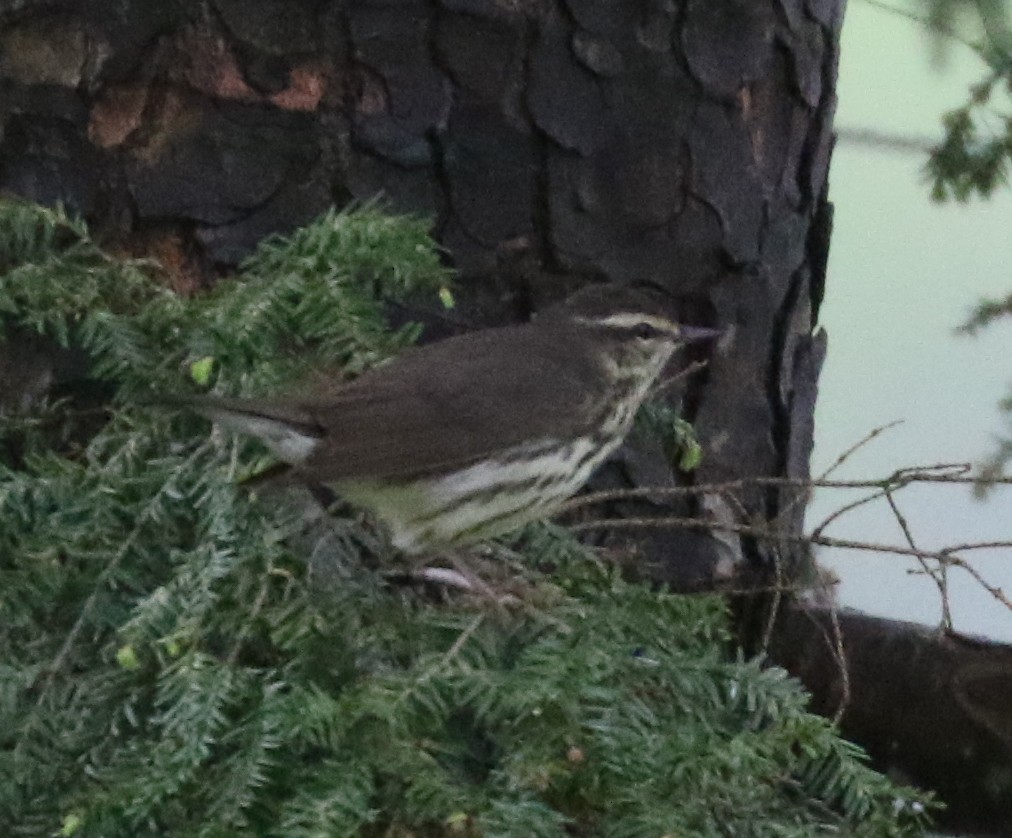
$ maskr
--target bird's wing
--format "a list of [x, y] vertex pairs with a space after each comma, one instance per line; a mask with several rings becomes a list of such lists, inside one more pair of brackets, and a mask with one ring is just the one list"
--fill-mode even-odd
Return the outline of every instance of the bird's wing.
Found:
[[605, 374], [582, 344], [583, 336], [575, 331], [515, 327], [477, 332], [410, 350], [382, 368], [375, 369], [320, 403], [300, 403], [294, 412], [325, 431], [320, 445], [298, 473], [320, 483], [360, 477], [403, 479], [468, 465], [495, 452], [529, 440], [544, 440], [584, 430], [587, 400], [600, 401]]

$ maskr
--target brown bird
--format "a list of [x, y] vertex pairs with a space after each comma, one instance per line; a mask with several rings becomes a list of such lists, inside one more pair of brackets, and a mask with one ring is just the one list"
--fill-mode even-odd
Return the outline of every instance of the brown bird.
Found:
[[658, 291], [597, 285], [581, 291], [526, 324], [477, 331], [408, 350], [385, 365], [373, 369], [321, 400], [262, 400], [201, 396], [168, 398], [236, 431], [258, 437], [303, 482], [326, 485], [355, 505], [373, 512], [389, 529], [393, 545], [411, 555], [473, 543], [551, 514], [583, 485], [599, 464], [622, 442], [642, 401], [676, 349], [683, 344], [717, 336], [716, 330], [679, 325], [672, 317], [672, 300]]

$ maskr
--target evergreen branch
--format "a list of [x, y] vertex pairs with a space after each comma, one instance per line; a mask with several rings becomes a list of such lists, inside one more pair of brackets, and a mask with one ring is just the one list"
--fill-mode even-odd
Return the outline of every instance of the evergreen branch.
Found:
[[[156, 512], [170, 487], [168, 481], [157, 494], [151, 497], [139, 511], [134, 524], [119, 548], [109, 559], [99, 574], [95, 584], [80, 608], [78, 615], [55, 657], [46, 670], [45, 679], [39, 690], [36, 707], [41, 708], [56, 676], [60, 673], [73, 647], [92, 612], [97, 602], [100, 592], [109, 581], [120, 564], [130, 553], [136, 545], [144, 524], [157, 517]], [[205, 450], [202, 445], [185, 462], [193, 464]]]
[[[148, 266], [111, 261], [90, 242], [85, 226], [60, 214], [0, 204], [0, 219], [14, 217], [15, 259], [0, 265], [0, 308], [4, 325], [39, 330], [85, 351], [114, 406], [49, 405], [46, 422], [7, 423], [3, 442], [18, 449], [0, 473], [0, 586], [5, 618], [0, 630], [0, 729], [19, 733], [0, 744], [0, 817], [23, 833], [130, 838], [149, 835], [362, 836], [409, 834], [560, 835], [565, 830], [622, 836], [749, 834], [755, 838], [841, 834], [915, 836], [923, 833], [926, 798], [873, 773], [826, 722], [805, 712], [805, 692], [781, 670], [730, 656], [725, 605], [714, 597], [679, 597], [631, 583], [557, 527], [532, 527], [522, 537], [525, 558], [496, 563], [507, 576], [523, 561], [524, 607], [476, 610], [477, 582], [467, 591], [416, 589], [376, 569], [389, 559], [376, 537], [352, 518], [311, 519], [296, 490], [238, 491], [230, 482], [263, 456], [255, 445], [224, 440], [198, 419], [166, 416], [131, 404], [133, 395], [188, 385], [228, 392], [253, 391], [325, 362], [354, 374], [412, 340], [412, 328], [390, 334], [383, 324], [382, 297], [438, 288], [447, 278], [421, 221], [397, 222], [374, 212], [326, 215], [313, 229], [268, 242], [247, 266], [246, 283], [225, 283], [211, 296], [189, 302], [150, 286]], [[659, 411], [654, 417], [676, 447], [691, 448], [691, 440]], [[537, 568], [554, 568], [550, 583]]]

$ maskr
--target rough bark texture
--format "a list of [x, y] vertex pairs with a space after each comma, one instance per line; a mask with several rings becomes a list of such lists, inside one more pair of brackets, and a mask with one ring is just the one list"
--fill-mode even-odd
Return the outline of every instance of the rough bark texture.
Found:
[[[119, 246], [161, 259], [181, 291], [195, 290], [241, 259], [264, 235], [306, 223], [330, 205], [384, 194], [395, 209], [427, 214], [460, 275], [461, 319], [471, 325], [520, 319], [586, 281], [648, 282], [667, 288], [682, 301], [687, 319], [718, 324], [726, 331], [704, 374], [682, 387], [683, 412], [696, 426], [707, 456], [694, 475], [675, 474], [648, 446], [631, 447], [600, 477], [601, 485], [657, 485], [758, 476], [807, 477], [816, 383], [825, 341], [812, 333], [823, 288], [831, 215], [826, 193], [842, 0], [238, 0], [124, 0], [97, 4], [63, 0], [0, 0], [0, 189], [45, 203], [63, 201]], [[770, 545], [667, 531], [644, 539], [637, 562], [682, 587], [709, 586], [733, 559], [761, 572], [770, 566]], [[771, 492], [742, 493], [739, 503], [647, 503], [617, 511], [709, 514], [719, 520], [780, 521], [797, 532], [803, 510]], [[432, 335], [458, 328], [423, 310]], [[67, 364], [43, 364], [46, 382]]]
[[[841, 7], [839, 0], [645, 0], [617, 3], [600, 0], [377, 0], [351, 3], [262, 0], [96, 4], [21, 1], [0, 12], [0, 189], [45, 202], [64, 201], [125, 246], [166, 261], [183, 290], [206, 284], [216, 268], [235, 264], [265, 234], [305, 223], [331, 204], [384, 194], [395, 208], [427, 214], [461, 276], [464, 319], [471, 324], [517, 319], [586, 281], [653, 282], [683, 299], [687, 318], [718, 323], [727, 331], [707, 371], [680, 394], [707, 453], [696, 480], [807, 473], [814, 388], [822, 348], [811, 336], [823, 281], [829, 222], [826, 188]], [[681, 585], [710, 584], [729, 548], [703, 536], [666, 534], [652, 539], [645, 552], [662, 564], [676, 540], [681, 560], [657, 571]], [[605, 485], [674, 483], [680, 476], [656, 466], [656, 457], [629, 452], [602, 478]], [[733, 515], [765, 521], [779, 510], [777, 496], [754, 492]], [[761, 548], [747, 544], [743, 555], [762, 564]], [[699, 513], [692, 503], [670, 507], [676, 514]]]

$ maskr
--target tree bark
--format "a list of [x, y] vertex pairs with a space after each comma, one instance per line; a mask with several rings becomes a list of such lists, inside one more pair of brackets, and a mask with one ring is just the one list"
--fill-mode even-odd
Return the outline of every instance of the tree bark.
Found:
[[[448, 324], [422, 305], [411, 315], [427, 320], [429, 337], [460, 327], [518, 320], [586, 282], [653, 283], [679, 298], [686, 319], [717, 324], [725, 331], [705, 370], [672, 394], [697, 429], [706, 457], [690, 476], [666, 464], [648, 442], [629, 447], [597, 478], [600, 487], [723, 481], [749, 477], [807, 478], [816, 387], [825, 338], [814, 330], [823, 289], [831, 221], [827, 182], [843, 0], [329, 0], [174, 0], [87, 4], [7, 0], [0, 5], [0, 190], [45, 203], [63, 201], [119, 247], [161, 259], [179, 291], [192, 292], [241, 260], [264, 235], [304, 224], [331, 205], [383, 195], [396, 210], [425, 214], [459, 272], [460, 323]], [[805, 553], [781, 545], [665, 529], [633, 544], [638, 568], [681, 588], [709, 588], [728, 573], [768, 581], [776, 556], [789, 578], [810, 561]], [[620, 505], [617, 512], [709, 516], [800, 531], [804, 505], [776, 491], [752, 490], [727, 500], [657, 501]], [[754, 627], [758, 610], [745, 607], [741, 624]], [[600, 542], [629, 549], [629, 542], [609, 533]]]
[[772, 656], [800, 678], [814, 697], [813, 710], [831, 716], [842, 706], [842, 734], [864, 745], [879, 769], [907, 782], [935, 790], [950, 807], [939, 819], [956, 830], [996, 836], [1012, 835], [1012, 721], [1008, 697], [1012, 692], [1012, 648], [1006, 645], [945, 634], [920, 626], [844, 611], [837, 615], [844, 666], [836, 660], [837, 639], [829, 611], [792, 606], [784, 611], [771, 650]]
[[[718, 323], [726, 332], [706, 371], [675, 394], [698, 429], [707, 456], [692, 479], [711, 482], [747, 476], [807, 476], [814, 391], [822, 348], [812, 332], [823, 287], [830, 218], [826, 194], [841, 4], [835, 0], [638, 0], [471, 0], [278, 3], [274, 0], [213, 0], [202, 4], [132, 2], [117, 5], [19, 4], [1, 17], [0, 116], [3, 128], [0, 188], [45, 203], [64, 202], [126, 248], [162, 259], [180, 290], [207, 284], [217, 268], [234, 265], [266, 234], [305, 223], [331, 204], [385, 196], [395, 209], [426, 214], [461, 275], [462, 320], [473, 325], [521, 318], [587, 281], [651, 282], [681, 298], [686, 318]], [[705, 537], [667, 532], [642, 540], [662, 576], [682, 586], [710, 585], [728, 546]], [[627, 452], [602, 479], [605, 486], [687, 479], [657, 466], [658, 457]], [[742, 493], [735, 517], [764, 521], [781, 511], [775, 492]], [[767, 546], [733, 544], [732, 556], [768, 565]], [[665, 511], [695, 515], [700, 504], [682, 502]], [[787, 525], [799, 528], [804, 505], [797, 504]], [[430, 322], [430, 335], [456, 326]]]

